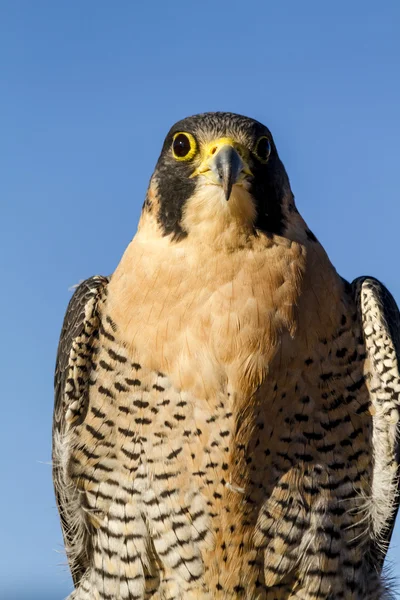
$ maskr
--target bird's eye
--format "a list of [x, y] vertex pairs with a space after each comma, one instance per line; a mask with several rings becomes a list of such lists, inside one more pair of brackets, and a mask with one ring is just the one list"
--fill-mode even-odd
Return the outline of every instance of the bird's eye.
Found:
[[175, 160], [190, 160], [195, 155], [197, 147], [196, 140], [192, 135], [188, 133], [178, 132], [173, 136], [172, 150]]
[[270, 155], [271, 149], [271, 145], [269, 140], [266, 136], [262, 136], [258, 141], [255, 148], [255, 153], [258, 159], [262, 162], [267, 162]]

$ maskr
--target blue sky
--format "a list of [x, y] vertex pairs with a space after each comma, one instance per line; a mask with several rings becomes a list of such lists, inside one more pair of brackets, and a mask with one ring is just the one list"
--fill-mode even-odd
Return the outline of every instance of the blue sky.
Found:
[[[50, 437], [53, 400], [52, 381], [56, 347], [70, 286], [95, 273], [111, 274], [135, 231], [147, 184], [167, 130], [175, 121], [195, 112], [228, 110], [255, 117], [270, 127], [291, 181], [300, 211], [326, 248], [339, 273], [349, 279], [368, 273], [381, 279], [400, 302], [398, 262], [400, 99], [400, 4], [395, 0], [378, 3], [365, 0], [322, 2], [318, 0], [165, 2], [154, 0], [139, 2], [4, 0], [0, 4], [0, 147], [1, 239], [0, 266], [3, 277], [0, 312], [3, 317], [1, 353], [2, 375], [1, 449], [2, 467], [0, 506], [0, 596], [6, 600], [62, 600], [72, 588], [66, 567], [51, 482]], [[390, 554], [393, 574], [400, 576], [400, 527], [396, 530]]]

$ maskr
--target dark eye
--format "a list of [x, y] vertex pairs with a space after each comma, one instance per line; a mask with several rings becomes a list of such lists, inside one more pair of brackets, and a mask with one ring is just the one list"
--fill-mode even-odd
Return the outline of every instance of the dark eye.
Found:
[[196, 151], [196, 142], [194, 138], [191, 134], [179, 132], [174, 135], [172, 146], [173, 156], [178, 160], [187, 160], [191, 159], [194, 155]]
[[265, 162], [268, 160], [271, 150], [271, 145], [269, 140], [266, 136], [262, 136], [258, 141], [256, 145], [255, 152], [256, 156], [263, 162]]

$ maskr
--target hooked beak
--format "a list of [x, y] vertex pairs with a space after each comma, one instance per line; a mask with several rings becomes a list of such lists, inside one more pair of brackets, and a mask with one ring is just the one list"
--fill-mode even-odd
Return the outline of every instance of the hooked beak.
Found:
[[227, 202], [230, 197], [233, 185], [237, 182], [239, 176], [243, 169], [244, 165], [243, 161], [234, 147], [230, 145], [223, 145], [210, 162], [210, 168], [216, 176], [218, 181], [222, 186]]
[[246, 149], [230, 138], [225, 137], [214, 140], [208, 144], [203, 151], [203, 160], [196, 170], [192, 173], [191, 177], [202, 175], [212, 184], [222, 186], [226, 200], [230, 198], [233, 186], [237, 183], [241, 183], [246, 176], [253, 176], [247, 162]]

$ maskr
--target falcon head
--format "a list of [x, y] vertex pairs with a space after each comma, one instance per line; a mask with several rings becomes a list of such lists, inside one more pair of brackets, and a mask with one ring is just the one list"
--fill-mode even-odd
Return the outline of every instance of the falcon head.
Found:
[[259, 230], [269, 234], [283, 234], [289, 213], [295, 210], [293, 196], [285, 169], [279, 157], [269, 129], [257, 121], [237, 114], [217, 112], [191, 116], [176, 123], [166, 136], [149, 188], [144, 207], [144, 212], [153, 212], [163, 236], [170, 236], [176, 241], [195, 233], [204, 233], [204, 228], [219, 230], [235, 226], [244, 229]]

